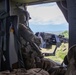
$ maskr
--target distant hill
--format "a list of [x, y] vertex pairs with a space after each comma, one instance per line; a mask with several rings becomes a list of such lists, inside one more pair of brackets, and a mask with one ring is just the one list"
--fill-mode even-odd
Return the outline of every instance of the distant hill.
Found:
[[50, 31], [47, 33], [50, 33], [58, 35], [62, 33], [63, 32], [65, 31]]

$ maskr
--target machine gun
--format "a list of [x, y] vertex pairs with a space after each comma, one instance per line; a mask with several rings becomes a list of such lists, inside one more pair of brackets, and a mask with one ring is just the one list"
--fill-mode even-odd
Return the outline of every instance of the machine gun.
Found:
[[[48, 33], [42, 32], [38, 32], [34, 35], [38, 36], [38, 34], [41, 36], [43, 40], [42, 45], [44, 45], [40, 48], [44, 48], [48, 49], [52, 48], [52, 45], [55, 45], [55, 49], [54, 49], [53, 53], [42, 53], [46, 56], [55, 56], [56, 51], [59, 46], [60, 48], [61, 43], [60, 38], [55, 34]], [[43, 43], [44, 42], [46, 43]]]

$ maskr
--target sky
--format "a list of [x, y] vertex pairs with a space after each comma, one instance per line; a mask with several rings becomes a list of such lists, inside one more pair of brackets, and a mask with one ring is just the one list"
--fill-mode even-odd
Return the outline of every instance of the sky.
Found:
[[68, 24], [63, 15], [61, 11], [58, 7], [55, 2], [51, 2], [53, 3], [48, 3], [36, 5], [32, 5], [27, 7], [29, 14], [30, 12], [31, 20], [29, 21], [29, 25], [32, 30], [34, 33], [37, 32], [52, 32], [61, 31], [59, 32], [63, 31], [68, 30]]

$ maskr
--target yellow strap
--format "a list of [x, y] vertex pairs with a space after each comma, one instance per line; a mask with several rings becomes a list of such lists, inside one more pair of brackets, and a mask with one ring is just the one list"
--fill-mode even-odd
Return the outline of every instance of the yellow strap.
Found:
[[11, 27], [10, 32], [14, 32], [14, 29], [12, 28]]

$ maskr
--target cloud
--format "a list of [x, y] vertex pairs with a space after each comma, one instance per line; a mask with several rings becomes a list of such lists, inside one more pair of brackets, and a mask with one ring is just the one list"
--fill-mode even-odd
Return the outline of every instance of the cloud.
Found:
[[41, 25], [49, 25], [47, 24], [57, 25], [66, 23], [66, 21], [62, 13], [56, 4], [57, 3], [48, 3], [50, 4], [46, 4], [42, 5], [44, 4], [40, 5], [28, 6], [28, 10], [30, 14], [30, 16], [33, 18], [30, 20], [30, 24], [31, 23], [35, 25], [38, 25], [36, 24]]

